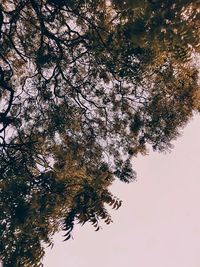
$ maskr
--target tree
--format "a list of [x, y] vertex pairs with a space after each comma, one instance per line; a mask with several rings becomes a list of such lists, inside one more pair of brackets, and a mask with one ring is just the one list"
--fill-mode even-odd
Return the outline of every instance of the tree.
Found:
[[52, 235], [61, 229], [66, 231], [66, 240], [71, 237], [71, 232], [76, 222], [83, 224], [89, 222], [99, 231], [101, 220], [108, 224], [112, 221], [106, 208], [107, 204], [116, 209], [120, 207], [121, 201], [109, 191], [109, 187], [116, 178], [126, 183], [134, 180], [136, 175], [132, 165], [132, 159], [139, 153], [146, 154], [148, 145], [152, 146], [154, 150], [163, 151], [170, 149], [172, 140], [178, 137], [180, 130], [200, 107], [199, 96], [198, 72], [193, 59], [199, 52], [199, 12], [198, 1], [180, 0], [156, 1], [100, 1], [14, 0], [2, 0], [0, 6], [0, 101], [1, 105], [0, 116], [0, 200], [1, 205], [0, 226], [1, 239], [0, 244], [0, 253], [4, 266], [41, 266], [40, 262], [44, 252], [44, 244], [52, 245]]

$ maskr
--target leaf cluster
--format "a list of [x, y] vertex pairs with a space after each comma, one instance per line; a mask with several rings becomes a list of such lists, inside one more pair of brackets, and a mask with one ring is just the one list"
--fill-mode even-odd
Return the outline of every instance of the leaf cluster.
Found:
[[45, 245], [52, 245], [52, 237], [58, 230], [65, 230], [65, 240], [70, 238], [75, 224], [89, 222], [99, 231], [101, 221], [109, 224], [112, 220], [106, 207], [108, 205], [115, 209], [120, 207], [121, 201], [108, 190], [115, 178], [127, 183], [137, 178], [133, 166], [133, 160], [139, 153], [146, 154], [149, 146], [158, 151], [165, 151], [171, 148], [171, 141], [178, 137], [181, 129], [187, 123], [194, 113], [200, 111], [199, 74], [193, 58], [199, 56], [199, 8], [198, 1], [187, 0], [167, 1], [148, 0], [134, 1], [102, 0], [88, 1], [26, 0], [3, 0], [0, 4], [0, 201], [1, 205], [0, 224], [0, 253], [4, 266], [42, 266], [41, 262], [44, 252]]

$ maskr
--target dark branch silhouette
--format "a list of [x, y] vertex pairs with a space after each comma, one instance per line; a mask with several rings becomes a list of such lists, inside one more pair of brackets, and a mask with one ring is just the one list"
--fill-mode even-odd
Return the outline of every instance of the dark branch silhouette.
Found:
[[5, 267], [24, 266], [40, 266], [46, 244], [52, 246], [52, 235], [61, 230], [65, 230], [65, 241], [71, 237], [75, 223], [84, 224], [88, 221], [98, 231], [101, 227], [101, 222], [109, 224], [113, 221], [106, 208], [107, 204], [116, 210], [122, 205], [121, 201], [110, 192], [110, 185], [117, 179], [127, 183], [134, 180], [136, 175], [133, 165], [134, 158], [139, 154], [147, 154], [149, 146], [158, 151], [167, 151], [172, 148], [171, 141], [177, 138], [181, 129], [200, 108], [199, 87], [199, 73], [193, 58], [199, 56], [199, 7], [197, 1], [188, 0], [172, 1], [125, 1], [41, 0], [5, 0], [0, 2], [0, 201], [1, 205], [0, 224], [0, 257]]

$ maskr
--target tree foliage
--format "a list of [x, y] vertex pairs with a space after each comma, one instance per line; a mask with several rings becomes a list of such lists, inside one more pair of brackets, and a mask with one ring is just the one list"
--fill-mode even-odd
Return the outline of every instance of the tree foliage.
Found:
[[2, 0], [0, 4], [0, 172], [0, 203], [1, 207], [0, 222], [0, 255], [5, 267], [16, 266], [41, 266], [45, 244], [52, 245], [52, 235], [61, 229], [66, 232], [65, 239], [69, 239], [75, 223], [89, 222], [99, 231], [101, 221], [109, 224], [112, 220], [106, 208], [107, 204], [117, 210], [122, 202], [109, 191], [109, 187], [116, 178], [124, 182], [134, 180], [136, 175], [132, 165], [132, 159], [139, 153], [145, 154], [150, 144], [154, 150], [165, 151], [171, 147], [171, 141], [179, 135], [180, 130], [200, 107], [200, 98], [197, 68], [193, 59], [198, 55], [200, 47], [199, 40], [199, 1], [185, 0], [150, 1], [146, 0], [109, 1], [105, 0], [73, 0]]

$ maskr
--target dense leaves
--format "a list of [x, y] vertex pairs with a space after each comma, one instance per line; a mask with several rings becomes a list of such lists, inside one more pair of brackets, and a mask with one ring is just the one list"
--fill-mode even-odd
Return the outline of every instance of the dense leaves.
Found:
[[188, 121], [195, 111], [200, 111], [200, 98], [197, 66], [195, 59], [199, 57], [199, 2], [190, 0], [168, 1], [134, 0], [130, 1], [82, 0], [76, 1], [38, 0], [2, 0], [0, 4], [0, 190], [1, 213], [0, 218], [0, 253], [4, 266], [41, 266], [45, 245], [52, 245], [52, 235], [61, 229], [65, 231], [65, 240], [70, 239], [75, 224], [89, 222], [99, 231], [101, 221], [109, 224], [112, 220], [106, 208], [108, 204], [116, 210], [122, 202], [109, 191], [109, 187], [116, 178], [126, 183], [134, 180], [136, 175], [132, 165], [134, 157], [139, 153], [146, 154], [148, 146], [159, 151], [167, 151], [171, 146], [171, 141], [178, 137], [180, 130]]

